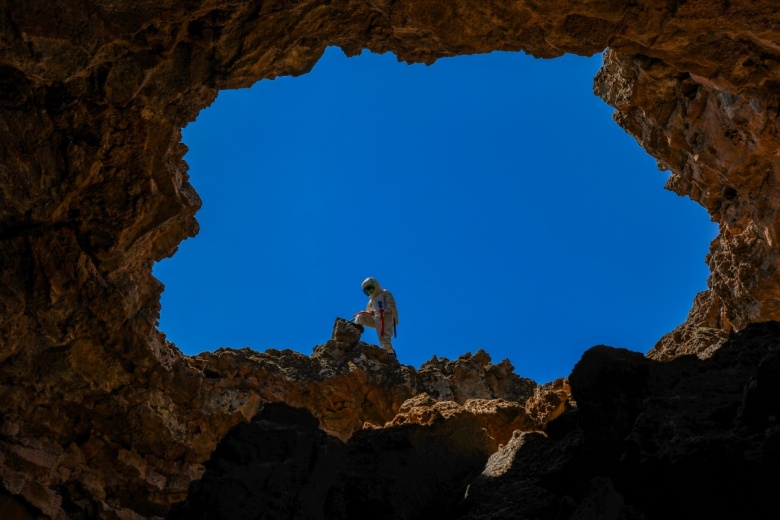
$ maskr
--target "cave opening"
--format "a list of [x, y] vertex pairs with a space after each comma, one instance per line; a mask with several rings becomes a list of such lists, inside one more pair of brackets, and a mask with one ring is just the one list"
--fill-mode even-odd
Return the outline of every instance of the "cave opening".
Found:
[[[336, 316], [349, 318], [365, 305], [359, 282], [373, 275], [397, 296], [401, 318], [395, 345], [401, 363], [417, 366], [434, 355], [451, 358], [484, 348], [496, 362], [508, 357], [520, 375], [542, 383], [567, 375], [584, 350], [598, 343], [645, 352], [665, 333], [684, 321], [695, 294], [706, 288], [705, 252], [718, 231], [703, 208], [662, 188], [668, 175], [611, 118], [613, 110], [592, 93], [592, 81], [603, 60], [569, 55], [553, 60], [538, 60], [520, 53], [498, 53], [442, 59], [430, 66], [398, 63], [394, 56], [367, 53], [348, 59], [338, 48], [330, 48], [309, 74], [259, 82], [250, 89], [226, 91], [184, 131], [191, 181], [203, 199], [198, 238], [183, 242], [176, 256], [155, 265], [155, 274], [164, 284], [160, 328], [187, 355], [220, 347], [289, 348], [308, 354], [327, 339]], [[362, 340], [377, 343], [369, 329]]]

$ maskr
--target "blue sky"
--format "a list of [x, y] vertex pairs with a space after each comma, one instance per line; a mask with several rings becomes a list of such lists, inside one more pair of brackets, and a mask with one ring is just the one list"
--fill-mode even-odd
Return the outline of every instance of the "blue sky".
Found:
[[[442, 59], [430, 66], [399, 63], [393, 54], [348, 57], [331, 47], [308, 75], [260, 81], [250, 89], [225, 91], [183, 131], [192, 183], [203, 200], [198, 237], [184, 241], [175, 256], [155, 265], [154, 273], [165, 285], [159, 329], [187, 355], [221, 347], [288, 348], [307, 354], [329, 339], [335, 317], [350, 318], [367, 303], [359, 284], [374, 275], [397, 299], [400, 320], [394, 345], [401, 363], [417, 367], [434, 355], [451, 359], [482, 348], [497, 362], [509, 358], [518, 374], [541, 383], [567, 376], [584, 351], [598, 343], [646, 353], [662, 335], [684, 321], [695, 294], [705, 289], [708, 270], [703, 260], [717, 229], [700, 205], [662, 189], [669, 173], [659, 171], [654, 160], [610, 118], [614, 110], [592, 94], [592, 81], [602, 62], [601, 56], [538, 60], [518, 52]], [[377, 344], [375, 332], [367, 328], [363, 340]]]

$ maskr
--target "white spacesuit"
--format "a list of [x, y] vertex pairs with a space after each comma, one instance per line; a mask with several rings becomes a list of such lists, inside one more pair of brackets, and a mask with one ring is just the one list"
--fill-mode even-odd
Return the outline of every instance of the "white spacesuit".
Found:
[[396, 355], [392, 346], [392, 339], [395, 327], [398, 323], [398, 313], [393, 295], [387, 290], [382, 288], [375, 278], [370, 277], [362, 282], [363, 291], [369, 298], [365, 311], [358, 313], [355, 317], [355, 323], [371, 327], [376, 329], [380, 347], [392, 354]]

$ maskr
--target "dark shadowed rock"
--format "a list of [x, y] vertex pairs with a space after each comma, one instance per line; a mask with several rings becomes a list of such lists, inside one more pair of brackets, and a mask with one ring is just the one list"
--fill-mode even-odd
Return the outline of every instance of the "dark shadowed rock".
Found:
[[516, 433], [512, 441], [492, 456], [483, 474], [470, 485], [467, 510], [462, 519], [503, 519], [618, 518], [635, 519], [697, 518], [719, 519], [760, 518], [773, 507], [772, 493], [780, 483], [780, 419], [776, 398], [768, 398], [777, 386], [780, 327], [778, 323], [753, 324], [731, 338], [707, 361], [692, 356], [665, 363], [651, 361], [619, 349], [596, 347], [588, 351], [571, 374], [572, 393], [579, 407], [548, 424], [549, 436], [538, 433]]
[[413, 519], [450, 518], [458, 510], [466, 486], [481, 470], [493, 448], [492, 440], [478, 425], [465, 425], [456, 421], [443, 421], [427, 425], [412, 424], [359, 431], [345, 444], [318, 429], [317, 420], [308, 411], [281, 404], [269, 404], [248, 423], [235, 426], [219, 444], [206, 465], [203, 477], [190, 485], [187, 500], [174, 506], [167, 520], [354, 519]]
[[202, 478], [190, 484], [187, 502], [175, 505], [167, 519], [172, 520], [259, 520], [289, 519], [314, 520], [339, 517], [337, 509], [346, 450], [343, 443], [319, 430], [317, 419], [306, 410], [273, 403], [267, 405], [248, 423], [238, 425], [221, 441], [205, 466], [206, 470]]

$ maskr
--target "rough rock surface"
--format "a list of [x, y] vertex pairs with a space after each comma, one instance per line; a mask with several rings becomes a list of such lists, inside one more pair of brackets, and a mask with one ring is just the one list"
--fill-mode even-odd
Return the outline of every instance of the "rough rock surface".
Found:
[[174, 506], [168, 516], [169, 520], [247, 520], [284, 518], [319, 519], [336, 517], [345, 504], [338, 504], [338, 497], [343, 496], [343, 481], [339, 477], [343, 470], [347, 447], [337, 439], [330, 437], [318, 428], [318, 420], [305, 409], [295, 408], [279, 403], [273, 403], [265, 406], [250, 422], [237, 425], [223, 438], [205, 466], [206, 470], [202, 478], [191, 484], [188, 500]]
[[[779, 188], [780, 13], [773, 0], [687, 1], [668, 0], [511, 2], [452, 0], [262, 2], [258, 0], [129, 1], [0, 0], [0, 445], [0, 505], [32, 518], [146, 518], [163, 515], [184, 495], [222, 439], [236, 425], [250, 420], [264, 402], [284, 401], [311, 409], [325, 431], [350, 440], [365, 421], [377, 426], [393, 420], [402, 403], [420, 393], [465, 407], [469, 398], [521, 402], [525, 387], [507, 375], [509, 366], [482, 364], [481, 352], [455, 362], [464, 367], [477, 360], [460, 387], [438, 359], [414, 374], [337, 332], [330, 347], [307, 357], [288, 352], [225, 351], [186, 358], [156, 329], [162, 285], [150, 274], [154, 262], [173, 254], [183, 238], [196, 235], [199, 198], [188, 182], [180, 130], [223, 89], [245, 87], [259, 80], [308, 72], [329, 44], [339, 46], [350, 56], [367, 49], [395, 53], [402, 60], [430, 63], [440, 57], [497, 50], [524, 51], [542, 58], [607, 51], [593, 90], [616, 110], [614, 119], [672, 174], [666, 187], [701, 204], [721, 227], [706, 259], [711, 269], [707, 290], [696, 297], [686, 322], [660, 340], [647, 357], [671, 362], [690, 353], [701, 361], [682, 360], [701, 372], [686, 374], [678, 395], [658, 394], [657, 408], [687, 400], [704, 404], [682, 424], [691, 431], [723, 428], [717, 417], [732, 417], [711, 399], [696, 398], [703, 388], [719, 388], [721, 352], [754, 329], [748, 325], [780, 319]], [[699, 443], [678, 443], [687, 437], [646, 432], [651, 469], [639, 463], [620, 466], [650, 486], [649, 475], [677, 483], [670, 468], [683, 467], [689, 479], [721, 487], [685, 461], [686, 448], [744, 470], [741, 459], [764, 471], [744, 433], [773, 440], [773, 383], [760, 374], [774, 370], [772, 358], [739, 358], [750, 370], [734, 371], [748, 397], [733, 429], [716, 443], [722, 450], [700, 451]], [[522, 459], [535, 464], [529, 445], [539, 450], [573, 425], [589, 440], [593, 431], [629, 432], [623, 421], [645, 407], [642, 370], [648, 360], [632, 360], [638, 377], [618, 380], [616, 398], [587, 406], [615, 411], [598, 425], [570, 409], [564, 383], [533, 399], [526, 411], [549, 435], [527, 432], [507, 445], [523, 444]], [[649, 503], [608, 474], [571, 490], [571, 515], [586, 517], [582, 496], [595, 508], [618, 497], [653, 518], [662, 504]], [[579, 407], [586, 384], [569, 380]], [[767, 344], [778, 341], [776, 328], [760, 328]], [[773, 472], [755, 488], [778, 483]], [[470, 496], [475, 500], [486, 489], [475, 483]], [[551, 491], [536, 487], [541, 505]], [[628, 505], [614, 514], [634, 515]], [[624, 441], [609, 436], [617, 451]]]
[[[450, 446], [445, 453], [427, 448], [426, 457], [454, 458], [460, 446], [467, 466], [456, 471], [470, 474], [518, 428], [538, 430], [543, 422], [528, 417], [522, 404], [536, 392], [536, 383], [517, 376], [506, 361], [494, 366], [486, 353], [466, 354], [456, 361], [438, 359], [426, 368], [422, 378], [413, 367], [401, 365], [378, 347], [360, 341], [361, 333], [352, 323], [339, 319], [335, 322], [331, 339], [308, 356], [291, 350], [259, 353], [248, 349], [222, 349], [188, 358], [171, 351], [179, 360], [169, 370], [150, 377], [151, 385], [126, 384], [112, 394], [78, 387], [84, 370], [72, 357], [59, 358], [57, 351], [50, 356], [61, 364], [59, 378], [66, 401], [52, 388], [39, 392], [33, 402], [23, 400], [27, 387], [14, 388], [18, 401], [4, 409], [0, 447], [0, 482], [10, 495], [16, 496], [15, 506], [53, 518], [163, 517], [171, 505], [184, 499], [190, 482], [203, 476], [205, 461], [233, 449], [217, 444], [226, 436], [234, 438], [257, 437], [255, 422], [244, 424], [269, 402], [307, 409], [312, 418], [293, 420], [294, 429], [307, 431], [302, 446], [321, 441], [331, 448], [351, 439], [355, 433], [404, 422], [405, 442]], [[435, 421], [397, 415], [403, 404], [424, 402], [454, 408]], [[440, 403], [426, 396], [432, 388], [453, 388], [465, 403]], [[111, 362], [91, 354], [85, 365], [111, 366]], [[490, 388], [508, 388], [512, 392], [483, 399]], [[279, 510], [292, 514], [298, 505], [284, 503]], [[269, 444], [266, 455], [280, 457]], [[433, 429], [435, 436], [417, 433]], [[319, 452], [309, 455], [320, 461]], [[287, 447], [291, 452], [304, 448]], [[437, 372], [433, 365], [447, 371]]]
[[710, 359], [701, 360], [692, 355], [669, 362], [652, 361], [637, 353], [600, 346], [589, 349], [575, 367], [570, 378], [572, 394], [578, 406], [549, 424], [547, 434], [518, 431], [505, 447], [492, 455], [482, 475], [471, 484], [462, 519], [602, 518], [619, 519], [706, 518], [710, 519], [761, 518], [776, 508], [772, 495], [780, 480], [780, 403], [777, 399], [780, 377], [780, 323], [752, 324], [728, 340]]
[[683, 357], [670, 362], [653, 361], [635, 352], [601, 346], [589, 349], [571, 373], [571, 390], [578, 404], [551, 421], [545, 432], [534, 430], [532, 422], [505, 429], [505, 446], [496, 446], [490, 429], [468, 405], [438, 401], [424, 393], [405, 402], [394, 421], [383, 428], [361, 430], [345, 444], [317, 429], [316, 420], [307, 412], [294, 412], [286, 405], [268, 405], [251, 423], [239, 425], [221, 441], [202, 479], [191, 484], [188, 500], [176, 506], [170, 520], [189, 518], [448, 519], [551, 519], [760, 518], [766, 515], [780, 477], [780, 323], [753, 324], [729, 339], [711, 358]]
[[250, 423], [238, 425], [222, 440], [206, 466], [203, 478], [192, 483], [187, 500], [173, 507], [168, 520], [245, 520], [296, 518], [309, 520], [343, 518], [412, 519], [451, 517], [456, 514], [467, 484], [481, 472], [493, 448], [484, 430], [455, 423], [441, 422], [427, 425], [409, 424], [359, 432], [345, 444], [318, 429], [316, 419], [306, 410], [279, 403], [267, 405]]

